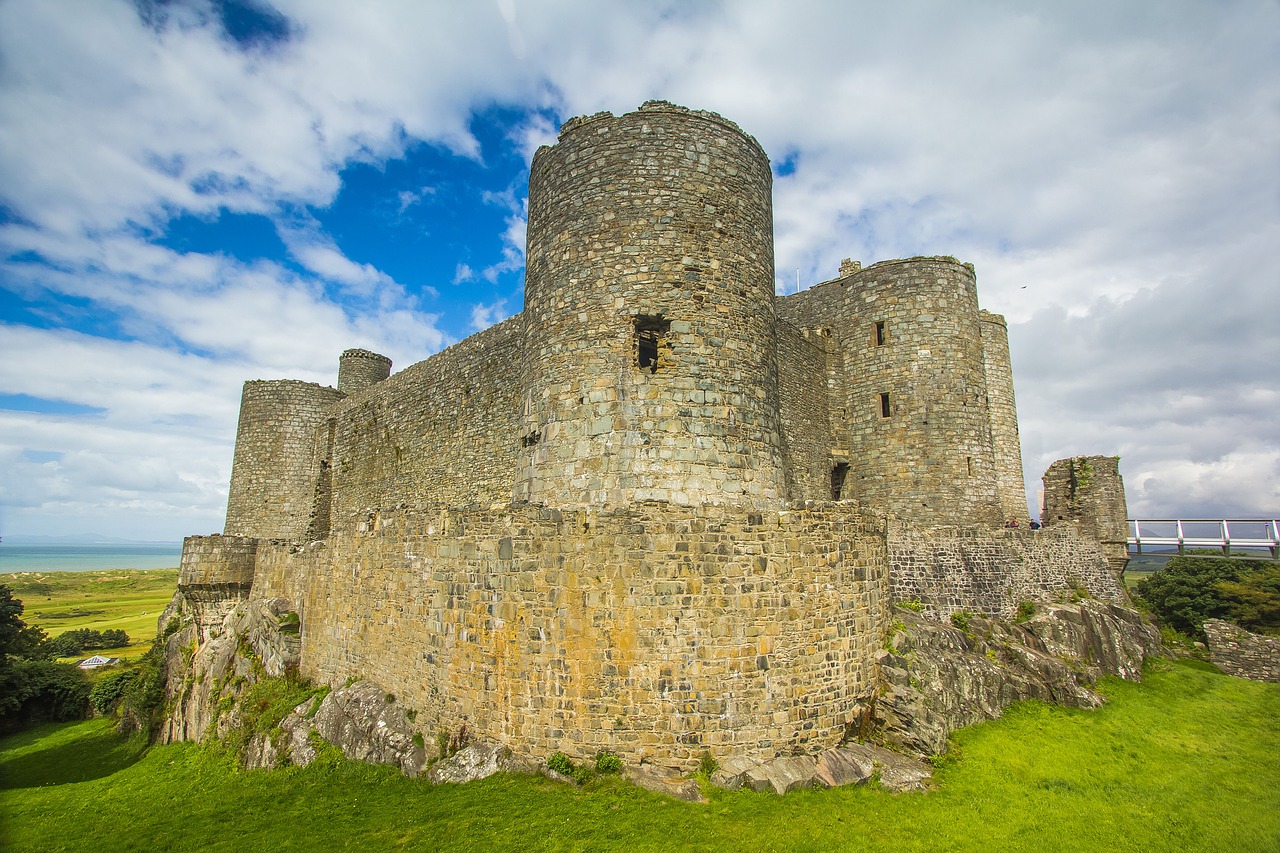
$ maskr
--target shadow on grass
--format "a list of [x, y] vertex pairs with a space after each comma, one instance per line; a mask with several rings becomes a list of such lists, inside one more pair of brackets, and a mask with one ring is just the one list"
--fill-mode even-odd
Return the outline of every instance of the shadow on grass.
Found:
[[[72, 737], [58, 739], [55, 745], [28, 752], [13, 750], [19, 753], [9, 758], [0, 757], [0, 789], [12, 789], [51, 786], [89, 781], [114, 774], [138, 762], [146, 752], [147, 744], [142, 737], [122, 737], [109, 728], [99, 727], [85, 730], [83, 723], [67, 725]], [[4, 746], [13, 747], [15, 741], [29, 734], [47, 735], [52, 726], [47, 726], [5, 741]]]

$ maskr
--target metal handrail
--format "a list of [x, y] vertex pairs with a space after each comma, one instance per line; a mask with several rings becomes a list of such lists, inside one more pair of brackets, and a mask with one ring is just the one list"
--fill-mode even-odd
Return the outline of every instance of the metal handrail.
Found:
[[[1208, 547], [1221, 548], [1224, 555], [1230, 556], [1232, 547], [1239, 549], [1267, 550], [1272, 559], [1280, 559], [1280, 519], [1128, 519], [1127, 523], [1129, 527], [1128, 543], [1135, 554], [1142, 555], [1144, 546], [1176, 546], [1178, 554], [1183, 555], [1186, 547]], [[1184, 525], [1211, 524], [1217, 526], [1218, 536], [1188, 535]], [[1237, 525], [1237, 531], [1243, 525], [1262, 526], [1264, 533], [1260, 536], [1231, 535], [1231, 525]], [[1143, 526], [1173, 525], [1174, 535], [1149, 535], [1143, 533]]]

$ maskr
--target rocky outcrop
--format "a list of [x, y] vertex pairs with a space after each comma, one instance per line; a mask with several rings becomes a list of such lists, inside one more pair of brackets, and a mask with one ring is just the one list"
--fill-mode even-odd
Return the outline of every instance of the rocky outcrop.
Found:
[[297, 616], [286, 599], [251, 599], [239, 603], [224, 618], [220, 625], [202, 626], [199, 621], [190, 619], [166, 640], [166, 690], [170, 711], [160, 733], [162, 742], [199, 741], [211, 733], [219, 738], [237, 724], [235, 701], [261, 677], [283, 677], [296, 671], [300, 653]]
[[328, 694], [321, 700], [311, 700], [296, 707], [278, 726], [280, 733], [274, 738], [261, 734], [252, 745], [245, 760], [248, 767], [273, 767], [285, 764], [304, 766], [316, 760], [318, 741], [335, 746], [349, 759], [395, 766], [407, 776], [417, 777], [426, 769], [428, 758], [422, 734], [415, 729], [404, 706], [372, 682], [360, 681]]
[[1219, 620], [1207, 620], [1203, 625], [1211, 660], [1214, 665], [1229, 675], [1261, 681], [1280, 682], [1280, 637], [1267, 636], [1252, 633], [1234, 624]]
[[1076, 708], [1096, 707], [1105, 700], [1090, 688], [1102, 675], [1116, 675], [1133, 681], [1140, 677], [1143, 659], [1161, 653], [1160, 633], [1136, 612], [1110, 603], [1088, 600], [1073, 604], [1045, 604], [1035, 616], [1017, 624], [968, 616], [945, 626], [900, 607], [894, 611], [894, 627], [879, 658], [883, 690], [867, 710], [883, 742], [913, 754], [930, 755], [946, 752], [948, 735], [959, 728], [999, 716], [1011, 703], [1031, 698]]
[[743, 788], [758, 791], [772, 791], [780, 795], [802, 788], [815, 787], [829, 788], [877, 781], [884, 789], [895, 792], [925, 790], [932, 775], [932, 769], [922, 762], [893, 751], [869, 744], [852, 743], [811, 756], [787, 756], [764, 762], [745, 757], [728, 758], [711, 777], [712, 784], [731, 790]]

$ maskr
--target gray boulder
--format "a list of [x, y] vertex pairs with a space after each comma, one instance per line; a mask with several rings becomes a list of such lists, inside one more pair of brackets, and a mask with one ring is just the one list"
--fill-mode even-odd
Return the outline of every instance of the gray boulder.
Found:
[[434, 783], [464, 783], [485, 778], [499, 772], [532, 773], [534, 768], [515, 756], [511, 749], [506, 746], [476, 743], [466, 746], [453, 755], [435, 762], [427, 772], [427, 778]]

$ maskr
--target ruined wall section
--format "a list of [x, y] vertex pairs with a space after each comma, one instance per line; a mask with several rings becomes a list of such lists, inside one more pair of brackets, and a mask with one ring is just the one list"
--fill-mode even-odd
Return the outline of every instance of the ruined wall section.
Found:
[[1123, 480], [1119, 471], [1119, 457], [1097, 456], [1081, 456], [1055, 461], [1043, 476], [1044, 487], [1041, 523], [1046, 527], [1071, 526], [1086, 537], [1101, 542], [1115, 573], [1122, 572], [1128, 560], [1128, 535], [1127, 508]]
[[302, 541], [309, 537], [320, 471], [316, 464], [324, 452], [316, 446], [331, 406], [346, 396], [335, 389], [297, 380], [246, 381], [243, 389], [234, 455], [225, 529], [226, 535]]
[[519, 363], [523, 320], [519, 314], [402, 371], [343, 402], [333, 410], [334, 424], [332, 529], [352, 526], [371, 509], [406, 504], [419, 506], [505, 503], [510, 500], [510, 479], [519, 445], [514, 416], [518, 408], [518, 378], [513, 367]]
[[723, 117], [651, 101], [636, 112], [616, 117], [606, 113], [567, 121], [556, 145], [539, 149], [531, 166], [525, 297], [526, 316], [520, 430], [524, 444], [514, 484], [514, 498], [557, 507], [619, 505], [652, 499], [683, 505], [718, 504], [775, 509], [786, 499], [779, 432], [777, 360], [773, 304], [772, 178], [768, 159], [756, 141]]
[[648, 502], [625, 512], [566, 511], [526, 506], [502, 512], [381, 512], [355, 531], [336, 532], [322, 548], [264, 547], [259, 556], [259, 578], [311, 577], [292, 591], [302, 596], [303, 674], [333, 684], [357, 676], [374, 681], [416, 710], [426, 730], [468, 731], [544, 757], [558, 750], [582, 759], [606, 748], [632, 764], [646, 758], [691, 769], [702, 752], [771, 756], [832, 746], [839, 740], [855, 706], [874, 686], [874, 655], [883, 640], [887, 582], [883, 533], [845, 509], [759, 514], [718, 507], [684, 508]]
[[983, 310], [979, 313], [983, 360], [987, 386], [988, 406], [1000, 504], [1003, 517], [1007, 520], [1016, 519], [1021, 525], [1029, 522], [1025, 482], [1024, 478], [1007, 325], [1004, 316]]
[[846, 355], [843, 386], [834, 390], [833, 408], [847, 408], [851, 463], [847, 488], [865, 511], [923, 524], [1003, 524], [998, 491], [973, 268], [950, 258], [915, 258], [879, 263], [795, 295], [778, 298], [779, 315], [802, 327], [829, 327]]
[[1111, 569], [1105, 552], [1098, 542], [1083, 536], [1069, 526], [1041, 531], [967, 528], [922, 528], [892, 523], [888, 537], [892, 599], [896, 602], [920, 602], [926, 615], [943, 620], [958, 612], [1012, 619], [1021, 601], [1062, 601], [1082, 593], [1096, 599], [1127, 606], [1130, 601], [1117, 574]]
[[836, 345], [830, 336], [818, 330], [799, 330], [784, 322], [778, 324], [778, 343], [780, 414], [784, 444], [787, 490], [793, 502], [832, 500], [833, 438], [827, 384], [828, 362], [835, 354]]

